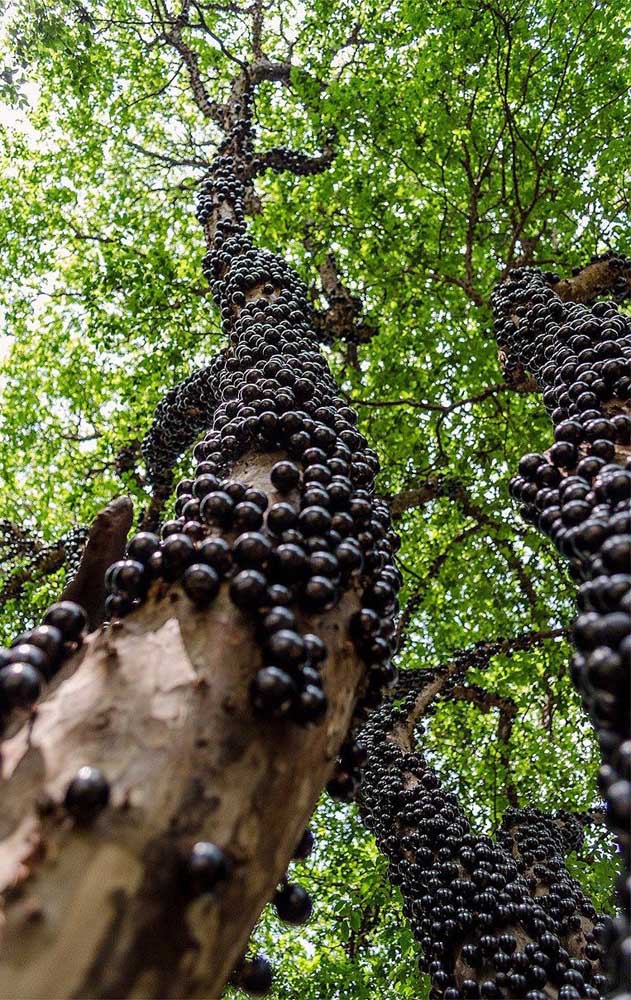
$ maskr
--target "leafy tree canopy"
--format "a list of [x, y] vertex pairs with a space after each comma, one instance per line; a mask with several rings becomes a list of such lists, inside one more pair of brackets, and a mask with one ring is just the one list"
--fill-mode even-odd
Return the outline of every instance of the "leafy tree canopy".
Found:
[[[188, 51], [197, 52], [196, 68], [212, 101], [226, 98], [230, 79], [253, 44], [274, 62], [292, 64], [285, 81], [264, 84], [256, 99], [260, 148], [284, 145], [315, 154], [332, 141], [336, 153], [330, 168], [315, 177], [267, 174], [256, 183], [262, 209], [252, 220], [258, 241], [288, 256], [312, 290], [315, 306], [326, 306], [320, 269], [331, 254], [343, 284], [362, 302], [362, 321], [375, 332], [358, 344], [336, 339], [326, 350], [344, 393], [358, 406], [362, 428], [382, 458], [381, 490], [394, 498], [404, 544], [399, 557], [404, 577], [402, 669], [418, 669], [478, 640], [563, 628], [572, 621], [572, 586], [559, 556], [518, 518], [506, 491], [521, 452], [546, 446], [550, 429], [539, 396], [509, 388], [500, 378], [488, 303], [492, 287], [507, 267], [524, 260], [564, 274], [606, 248], [628, 248], [631, 142], [628, 133], [630, 3], [542, 0], [310, 1], [269, 3], [260, 39], [252, 39], [246, 3], [190, 3], [189, 24], [174, 36], [174, 11], [158, 0], [16, 0], [3, 17], [0, 267], [1, 354], [0, 515], [50, 545], [84, 524], [114, 495], [128, 492], [140, 514], [150, 496], [138, 447], [161, 395], [222, 347], [219, 324], [200, 270], [203, 239], [194, 215], [195, 191], [221, 136], [194, 100]], [[558, 638], [494, 661], [485, 673], [467, 678], [504, 699], [513, 715], [506, 748], [501, 740], [502, 709], [455, 698], [444, 701], [427, 725], [424, 742], [447, 785], [459, 792], [477, 829], [493, 829], [510, 800], [583, 811], [597, 802], [595, 741], [567, 674], [567, 643]], [[298, 934], [282, 932], [273, 918], [264, 918], [258, 935], [276, 954], [278, 995], [313, 998], [419, 996], [416, 948], [376, 848], [351, 809], [326, 802], [314, 820], [319, 846], [302, 875], [316, 895], [315, 920]], [[64, 568], [15, 586], [29, 548], [4, 563], [2, 625], [5, 638], [32, 621], [63, 585]], [[574, 869], [598, 904], [607, 908], [615, 858], [602, 828], [593, 828]]]

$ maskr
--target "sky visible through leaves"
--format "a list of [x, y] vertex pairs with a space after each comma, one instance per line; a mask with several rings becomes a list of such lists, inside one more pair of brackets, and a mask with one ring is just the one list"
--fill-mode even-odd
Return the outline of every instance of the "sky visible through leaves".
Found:
[[[506, 488], [522, 453], [546, 447], [552, 434], [539, 396], [506, 390], [498, 364], [488, 301], [494, 284], [507, 267], [524, 260], [564, 274], [608, 248], [630, 251], [629, 36], [631, 5], [605, 2], [406, 0], [312, 0], [300, 5], [278, 0], [267, 11], [262, 42], [269, 58], [292, 60], [291, 86], [264, 84], [255, 103], [260, 148], [282, 145], [315, 154], [334, 131], [336, 155], [330, 169], [317, 176], [265, 175], [256, 182], [263, 210], [250, 221], [257, 241], [289, 259], [322, 307], [319, 267], [329, 253], [377, 334], [358, 348], [339, 341], [324, 350], [345, 395], [358, 408], [361, 428], [381, 457], [380, 490], [391, 498], [439, 482], [454, 489], [410, 505], [398, 516], [407, 628], [398, 666], [409, 671], [439, 662], [472, 642], [567, 626], [572, 622], [574, 587], [558, 554], [520, 518]], [[132, 496], [138, 517], [150, 498], [138, 447], [161, 395], [222, 347], [221, 329], [201, 272], [203, 238], [194, 215], [196, 189], [220, 137], [195, 106], [181, 58], [160, 37], [161, 1], [15, 0], [4, 12], [0, 34], [0, 273], [0, 517], [30, 529], [42, 543], [53, 543], [121, 492]], [[511, 656], [496, 657], [486, 672], [466, 678], [514, 702], [516, 714], [507, 755], [497, 743], [498, 714], [459, 700], [443, 701], [419, 738], [446, 785], [458, 792], [476, 830], [492, 831], [501, 819], [512, 783], [522, 804], [581, 811], [597, 803], [597, 745], [570, 680], [568, 643], [556, 639]], [[417, 950], [374, 844], [352, 808], [326, 800], [313, 818], [318, 850], [295, 874], [315, 895], [315, 916], [309, 927], [288, 931], [266, 913], [256, 935], [276, 963], [276, 996], [303, 998], [423, 997], [428, 989], [416, 970]], [[211, 96], [223, 99], [237, 60], [247, 56], [251, 42], [245, 4], [198, 4], [206, 28], [187, 31]], [[5, 639], [32, 622], [63, 587], [65, 570], [27, 583], [1, 604], [0, 625]], [[571, 865], [598, 905], [608, 907], [615, 860], [603, 828], [593, 828]], [[3, 588], [21, 562], [3, 557]], [[131, 449], [132, 468], [121, 468], [121, 450]]]

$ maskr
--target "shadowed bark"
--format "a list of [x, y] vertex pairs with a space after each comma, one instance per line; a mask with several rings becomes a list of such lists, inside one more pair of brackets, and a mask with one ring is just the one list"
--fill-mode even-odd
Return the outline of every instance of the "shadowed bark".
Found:
[[[335, 612], [312, 617], [305, 625], [322, 636], [330, 652], [323, 677], [330, 704], [324, 724], [307, 729], [283, 722], [262, 722], [253, 715], [248, 698], [249, 683], [262, 661], [251, 625], [228, 599], [225, 585], [209, 612], [196, 611], [179, 587], [158, 583], [143, 606], [119, 624], [92, 634], [76, 657], [61, 672], [37, 708], [33, 719], [2, 743], [3, 811], [0, 823], [0, 877], [5, 896], [3, 963], [0, 968], [0, 995], [6, 998], [48, 996], [53, 982], [55, 997], [217, 997], [246, 945], [251, 928], [284, 872], [332, 768], [350, 719], [362, 668], [345, 626], [360, 600], [349, 590]], [[223, 896], [191, 902], [182, 889], [179, 860], [196, 840], [209, 840], [225, 848], [234, 861], [234, 871]], [[75, 827], [58, 804], [71, 777], [85, 763], [102, 767], [111, 784], [111, 805], [90, 831]], [[267, 475], [279, 453], [250, 457], [234, 470], [240, 479], [278, 499]]]

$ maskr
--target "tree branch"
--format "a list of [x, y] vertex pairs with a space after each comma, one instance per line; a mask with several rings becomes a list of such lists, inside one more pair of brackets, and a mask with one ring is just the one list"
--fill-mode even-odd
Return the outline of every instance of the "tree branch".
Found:
[[106, 595], [104, 577], [108, 567], [124, 556], [127, 537], [132, 524], [133, 508], [131, 500], [126, 497], [120, 497], [113, 500], [102, 510], [98, 513], [90, 528], [87, 542], [76, 574], [63, 591], [61, 600], [73, 601], [81, 605], [87, 613], [89, 629], [94, 629], [101, 625], [105, 617], [105, 599]]
[[369, 342], [378, 332], [378, 328], [362, 321], [363, 304], [360, 298], [351, 294], [339, 275], [334, 256], [329, 253], [324, 262], [320, 265], [319, 270], [323, 292], [328, 302], [327, 310], [314, 310], [314, 325], [322, 343], [339, 340], [356, 344]]
[[631, 296], [631, 260], [613, 255], [593, 261], [582, 268], [576, 270], [572, 277], [560, 280], [553, 284], [554, 291], [562, 300], [580, 303], [588, 305], [607, 292], [613, 293], [619, 299]]

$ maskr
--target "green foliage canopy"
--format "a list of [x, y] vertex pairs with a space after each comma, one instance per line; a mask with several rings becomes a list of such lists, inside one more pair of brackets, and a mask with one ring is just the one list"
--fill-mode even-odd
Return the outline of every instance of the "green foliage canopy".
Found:
[[[631, 143], [628, 132], [630, 2], [520, 0], [394, 0], [278, 2], [266, 9], [261, 45], [271, 60], [292, 60], [291, 85], [265, 84], [257, 94], [256, 117], [261, 148], [283, 145], [315, 153], [334, 133], [336, 156], [329, 170], [313, 178], [267, 174], [256, 183], [263, 210], [251, 220], [257, 240], [290, 259], [322, 305], [318, 268], [329, 253], [378, 334], [359, 348], [339, 341], [326, 351], [345, 395], [358, 406], [362, 428], [382, 458], [381, 489], [391, 497], [436, 482], [457, 484], [458, 500], [442, 494], [410, 503], [399, 518], [407, 629], [399, 665], [410, 670], [437, 662], [474, 641], [570, 624], [573, 587], [558, 556], [516, 515], [506, 485], [522, 452], [546, 446], [550, 435], [541, 400], [501, 385], [488, 304], [491, 289], [506, 267], [523, 260], [565, 273], [607, 247], [628, 248]], [[182, 57], [164, 37], [170, 13], [160, 0], [16, 0], [3, 17], [0, 273], [1, 336], [0, 516], [40, 533], [49, 543], [89, 520], [114, 494], [129, 493], [140, 513], [150, 497], [137, 447], [164, 392], [222, 347], [221, 331], [200, 271], [202, 236], [194, 216], [195, 190], [221, 136], [195, 105]], [[425, 729], [424, 744], [449, 787], [458, 791], [477, 829], [494, 829], [515, 786], [520, 803], [582, 810], [597, 802], [595, 743], [567, 674], [568, 645], [549, 641], [527, 652], [496, 658], [487, 672], [468, 679], [511, 701], [517, 710], [508, 748], [497, 742], [498, 714], [463, 701], [444, 701]], [[416, 948], [376, 849], [352, 810], [326, 802], [315, 817], [319, 848], [300, 875], [316, 894], [315, 920], [297, 936], [265, 917], [258, 933], [276, 955], [279, 997], [402, 997], [425, 995], [415, 969]], [[212, 99], [226, 99], [231, 78], [253, 42], [245, 4], [192, 3], [191, 26], [184, 31]], [[571, 862], [598, 904], [607, 907], [614, 860], [603, 831], [590, 830], [584, 854]], [[0, 622], [5, 638], [32, 621], [63, 585], [62, 569], [4, 602]], [[7, 560], [5, 583], [17, 566]], [[131, 448], [132, 468], [120, 458]]]

